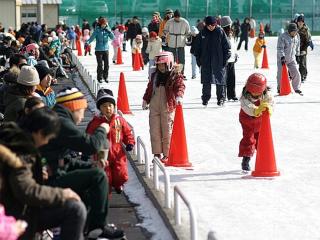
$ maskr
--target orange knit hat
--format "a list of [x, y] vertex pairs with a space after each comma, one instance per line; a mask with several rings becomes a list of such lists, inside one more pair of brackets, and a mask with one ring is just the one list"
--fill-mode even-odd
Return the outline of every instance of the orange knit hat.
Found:
[[86, 109], [87, 107], [87, 100], [86, 100], [84, 95], [76, 88], [71, 88], [70, 87], [60, 90], [56, 97], [56, 101], [57, 103], [62, 105], [69, 109], [69, 110], [74, 111], [81, 109]]

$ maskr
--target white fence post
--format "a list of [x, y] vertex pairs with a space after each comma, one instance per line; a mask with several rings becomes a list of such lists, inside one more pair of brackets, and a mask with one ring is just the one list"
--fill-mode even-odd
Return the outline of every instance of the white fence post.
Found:
[[174, 198], [175, 216], [175, 220], [177, 225], [180, 225], [181, 223], [181, 216], [179, 202], [179, 197], [178, 199], [179, 195], [181, 198], [185, 203], [189, 210], [190, 222], [190, 224], [191, 240], [196, 240], [198, 239], [197, 236], [198, 235], [197, 230], [197, 224], [196, 213], [193, 207], [189, 201], [177, 185], [174, 188]]

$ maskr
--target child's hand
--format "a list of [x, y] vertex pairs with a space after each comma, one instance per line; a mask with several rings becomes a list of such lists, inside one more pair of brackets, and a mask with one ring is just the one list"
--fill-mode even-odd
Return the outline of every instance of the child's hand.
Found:
[[132, 151], [134, 146], [132, 144], [128, 144], [127, 146], [126, 144], [126, 151], [128, 152]]
[[263, 114], [261, 113], [264, 112], [268, 106], [268, 103], [266, 102], [261, 102], [261, 103], [254, 111], [254, 112], [255, 117], [259, 117]]

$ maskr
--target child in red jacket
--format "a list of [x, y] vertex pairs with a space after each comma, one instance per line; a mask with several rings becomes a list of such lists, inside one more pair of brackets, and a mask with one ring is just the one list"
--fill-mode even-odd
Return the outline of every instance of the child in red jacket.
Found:
[[250, 75], [242, 92], [242, 95], [240, 99], [241, 107], [239, 118], [243, 131], [243, 137], [240, 142], [239, 149], [239, 157], [243, 157], [242, 162], [242, 170], [246, 171], [250, 171], [250, 167], [249, 163], [250, 159], [253, 155], [257, 146], [262, 117], [262, 113], [268, 109], [269, 114], [272, 114], [273, 98], [270, 89], [266, 84], [267, 81], [264, 75], [257, 73], [253, 73], [255, 74]]
[[182, 104], [182, 100], [184, 93], [185, 87], [183, 79], [183, 75], [179, 69], [179, 66], [173, 66], [173, 54], [170, 52], [162, 52], [154, 57], [156, 68], [155, 73], [152, 73], [143, 98], [142, 109], [150, 109], [149, 119], [151, 144], [153, 156], [160, 158], [163, 163], [167, 161], [174, 118], [175, 110], [177, 104]]
[[116, 101], [111, 90], [107, 89], [99, 89], [97, 96], [97, 107], [100, 111], [100, 115], [94, 117], [87, 126], [86, 133], [93, 134], [96, 128], [102, 123], [108, 123], [110, 127], [110, 132], [106, 135], [110, 145], [110, 148], [108, 154], [108, 160], [105, 169], [108, 176], [109, 182], [109, 192], [111, 193], [112, 186], [119, 195], [123, 190], [123, 184], [128, 181], [127, 158], [124, 150], [122, 144], [126, 144], [126, 151], [132, 151], [135, 144], [135, 140], [130, 127], [124, 118], [117, 114], [115, 112]]

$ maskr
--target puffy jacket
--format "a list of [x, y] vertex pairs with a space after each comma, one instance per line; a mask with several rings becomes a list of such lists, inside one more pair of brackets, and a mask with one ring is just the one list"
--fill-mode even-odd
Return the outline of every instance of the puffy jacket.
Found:
[[10, 87], [7, 93], [4, 94], [4, 100], [5, 110], [4, 117], [4, 121], [16, 121], [20, 113], [23, 111], [25, 103], [27, 99], [27, 96], [22, 96], [18, 95], [12, 87]]
[[281, 59], [284, 55], [286, 63], [288, 64], [294, 61], [296, 61], [296, 56], [299, 56], [300, 54], [300, 38], [298, 33], [295, 37], [291, 37], [289, 33], [287, 32], [285, 32], [278, 37], [277, 48], [277, 58], [279, 63]]
[[46, 106], [50, 107], [51, 108], [55, 105], [56, 101], [55, 97], [56, 97], [54, 92], [52, 88], [50, 87], [49, 87], [46, 89], [44, 91], [40, 85], [38, 85], [36, 90], [35, 92], [39, 94], [41, 97]]
[[187, 20], [181, 17], [179, 22], [175, 21], [173, 17], [172, 19], [168, 20], [164, 28], [164, 35], [167, 37], [168, 47], [173, 48], [181, 47], [185, 47], [186, 39], [186, 38], [190, 33], [190, 28], [189, 24]]
[[263, 39], [259, 38], [257, 38], [254, 45], [253, 50], [254, 52], [261, 53], [262, 51], [262, 46], [267, 44], [266, 43], [266, 42], [264, 38]]
[[300, 54], [303, 55], [307, 54], [307, 49], [310, 43], [311, 39], [311, 35], [307, 26], [305, 25], [300, 28], [299, 27], [298, 33], [300, 37]]
[[114, 39], [114, 35], [111, 31], [109, 27], [101, 28], [99, 25], [92, 34], [88, 41], [87, 42], [89, 45], [94, 39], [96, 40], [96, 44], [95, 51], [107, 51], [109, 48], [108, 43], [109, 39], [113, 40]]
[[124, 34], [118, 31], [120, 30], [116, 29], [115, 29], [113, 33], [114, 33], [114, 38], [112, 42], [112, 46], [114, 47], [118, 47], [122, 46], [123, 41], [124, 37]]
[[159, 54], [162, 49], [162, 42], [160, 38], [158, 37], [154, 40], [150, 40], [150, 37], [149, 39], [146, 50], [146, 53], [150, 54], [149, 55], [149, 59], [154, 59], [154, 57], [158, 54]]
[[110, 186], [117, 188], [121, 187], [128, 179], [127, 165], [127, 161], [126, 154], [123, 148], [122, 144], [128, 145], [129, 144], [135, 145], [135, 141], [133, 136], [131, 127], [128, 124], [124, 118], [117, 114], [113, 114], [109, 122], [107, 120], [105, 117], [100, 115], [93, 118], [88, 125], [86, 131], [89, 135], [93, 134], [99, 125], [103, 123], [109, 123], [110, 129], [109, 133], [107, 134], [107, 138], [109, 141], [110, 146], [108, 154], [108, 160], [109, 164], [106, 168]]
[[[183, 97], [185, 88], [185, 85], [183, 80], [183, 76], [179, 71], [178, 73], [175, 69], [173, 70], [172, 70], [166, 82], [165, 87], [166, 94], [167, 98], [167, 103], [168, 111], [171, 112], [175, 110], [176, 106], [176, 97]], [[149, 104], [155, 92], [157, 77], [157, 71], [151, 75], [151, 79], [148, 83], [147, 88], [143, 97], [144, 100]]]

